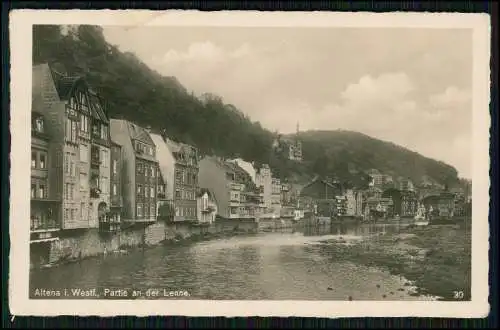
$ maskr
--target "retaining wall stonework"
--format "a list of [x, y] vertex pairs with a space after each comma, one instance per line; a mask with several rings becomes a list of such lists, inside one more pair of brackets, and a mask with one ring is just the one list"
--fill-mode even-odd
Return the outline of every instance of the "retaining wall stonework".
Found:
[[210, 225], [198, 225], [187, 223], [167, 223], [159, 222], [148, 225], [139, 225], [123, 228], [117, 232], [102, 232], [96, 229], [60, 231], [59, 240], [48, 243], [44, 246], [33, 244], [30, 260], [31, 267], [36, 267], [46, 263], [52, 264], [67, 261], [72, 261], [104, 254], [119, 250], [137, 247], [143, 245], [156, 245], [166, 241], [173, 240], [177, 241], [187, 239], [193, 236], [197, 237], [212, 234], [241, 232], [254, 233], [258, 231], [258, 224], [251, 219], [239, 220], [218, 220]]

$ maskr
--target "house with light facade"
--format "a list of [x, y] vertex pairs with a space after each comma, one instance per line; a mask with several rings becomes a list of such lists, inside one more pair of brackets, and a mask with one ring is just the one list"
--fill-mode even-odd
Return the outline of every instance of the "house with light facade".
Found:
[[204, 224], [211, 224], [215, 222], [216, 217], [218, 210], [217, 205], [217, 201], [215, 198], [215, 194], [208, 189], [204, 188], [200, 188], [197, 193], [197, 218], [199, 223]]
[[256, 179], [255, 184], [256, 182], [257, 187], [261, 187], [262, 193], [263, 205], [261, 205], [261, 213], [266, 214], [272, 212], [272, 173], [270, 168], [268, 164], [263, 164], [261, 167], [256, 169]]
[[348, 216], [355, 216], [356, 214], [356, 198], [355, 193], [352, 189], [348, 189], [346, 192], [345, 196], [346, 206], [346, 213], [344, 213]]
[[256, 220], [259, 216], [259, 211], [261, 202], [258, 188], [252, 181], [248, 173], [232, 162], [213, 156], [207, 156], [199, 161], [199, 182], [200, 186], [211, 191], [217, 201], [218, 212], [217, 215], [224, 219], [252, 219]]
[[279, 178], [272, 178], [271, 181], [272, 182], [271, 187], [271, 204], [272, 214], [276, 217], [280, 217], [281, 211], [282, 187], [281, 182]]

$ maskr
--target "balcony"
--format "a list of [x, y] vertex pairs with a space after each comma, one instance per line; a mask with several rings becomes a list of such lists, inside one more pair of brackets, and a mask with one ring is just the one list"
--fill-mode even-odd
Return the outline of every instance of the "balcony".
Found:
[[207, 213], [207, 214], [215, 212], [215, 207], [211, 205], [208, 205], [208, 206], [200, 211], [203, 213]]
[[32, 217], [30, 221], [30, 232], [33, 233], [40, 232], [55, 231], [60, 230], [60, 223], [59, 223], [54, 219], [44, 219], [40, 220], [39, 218]]
[[54, 219], [45, 219], [38, 217], [32, 217], [30, 221], [30, 243], [35, 243], [48, 242], [58, 240], [57, 232], [61, 229], [60, 223]]
[[243, 187], [243, 185], [242, 184], [234, 183], [230, 183], [228, 186], [231, 190], [236, 191], [241, 191]]
[[121, 226], [120, 216], [117, 214], [111, 214], [109, 213], [104, 216], [101, 217], [99, 221], [99, 230], [102, 232], [116, 232], [120, 230]]

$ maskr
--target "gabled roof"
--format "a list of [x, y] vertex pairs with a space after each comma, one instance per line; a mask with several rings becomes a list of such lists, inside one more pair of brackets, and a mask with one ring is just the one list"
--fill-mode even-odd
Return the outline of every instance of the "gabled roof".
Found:
[[54, 83], [60, 99], [63, 100], [68, 100], [70, 96], [73, 89], [78, 82], [82, 82], [84, 81], [82, 77], [76, 75], [70, 76], [62, 74], [56, 71], [52, 67], [50, 69]]
[[89, 89], [88, 88], [89, 93], [88, 94], [90, 99], [89, 100], [90, 106], [92, 110], [92, 115], [97, 118], [104, 122], [109, 123], [109, 120], [104, 109], [102, 100], [96, 93]]
[[177, 153], [181, 151], [182, 149], [182, 145], [179, 143], [171, 140], [167, 138], [166, 137], [165, 142], [169, 148], [172, 153]]
[[209, 188], [205, 188], [201, 187], [203, 188], [199, 188], [197, 192], [197, 196], [198, 198], [203, 196], [206, 192], [208, 194], [209, 198], [211, 198], [216, 205], [218, 205], [217, 199], [214, 192], [210, 189]]
[[128, 121], [127, 120], [127, 124], [130, 138], [134, 140], [138, 140], [145, 143], [150, 145], [155, 146], [155, 144], [151, 138], [148, 132], [142, 127], [132, 122]]
[[151, 139], [156, 147], [156, 157], [158, 161], [160, 172], [164, 180], [167, 180], [168, 176], [168, 164], [169, 166], [168, 156], [170, 152], [165, 142], [160, 134], [150, 133], [149, 135]]
[[91, 90], [86, 81], [82, 76], [76, 75], [71, 76], [62, 74], [58, 72], [51, 67], [50, 70], [57, 92], [59, 96], [60, 100], [66, 101], [73, 95], [73, 91], [80, 85], [83, 85], [85, 90], [87, 91], [89, 106], [91, 110], [93, 117], [102, 121], [109, 124], [109, 119], [107, 115], [103, 106], [103, 102], [101, 98], [92, 90]]

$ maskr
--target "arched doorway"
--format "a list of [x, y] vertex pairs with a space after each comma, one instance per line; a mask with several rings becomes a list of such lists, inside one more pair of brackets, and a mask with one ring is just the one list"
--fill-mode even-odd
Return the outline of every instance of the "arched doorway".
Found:
[[107, 216], [107, 205], [105, 202], [101, 202], [98, 206], [98, 215], [99, 223], [103, 223], [108, 221]]

